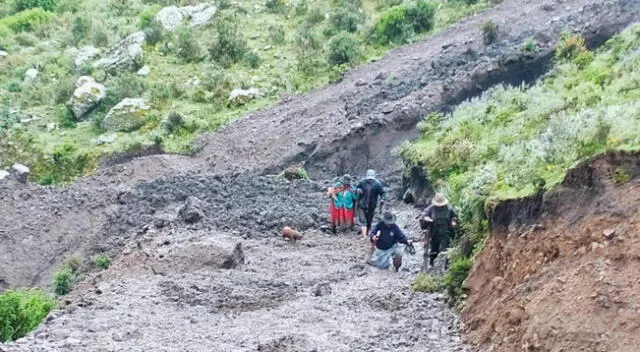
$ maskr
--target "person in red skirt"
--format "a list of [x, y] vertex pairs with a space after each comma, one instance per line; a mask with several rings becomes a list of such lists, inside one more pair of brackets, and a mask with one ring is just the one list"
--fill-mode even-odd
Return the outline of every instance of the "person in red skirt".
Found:
[[329, 221], [333, 233], [336, 234], [339, 227], [341, 231], [347, 231], [353, 228], [355, 217], [355, 205], [358, 198], [358, 194], [352, 184], [352, 177], [346, 173], [333, 187], [329, 189], [328, 194], [331, 200], [329, 206]]

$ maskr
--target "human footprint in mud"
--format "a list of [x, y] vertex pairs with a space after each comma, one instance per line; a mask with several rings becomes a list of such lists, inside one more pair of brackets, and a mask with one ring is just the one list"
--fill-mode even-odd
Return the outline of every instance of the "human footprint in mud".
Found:
[[457, 215], [455, 211], [449, 204], [448, 200], [442, 194], [438, 193], [432, 198], [432, 203], [422, 214], [420, 221], [420, 226], [425, 232], [424, 238], [425, 262], [422, 268], [427, 269], [426, 260], [427, 252], [429, 259], [429, 266], [433, 267], [435, 259], [437, 258], [438, 254], [447, 250], [451, 239], [454, 235], [454, 228], [457, 227]]
[[413, 248], [406, 236], [395, 222], [395, 216], [389, 212], [384, 212], [382, 219], [374, 226], [368, 236], [375, 247], [374, 253], [370, 263], [380, 269], [388, 269], [390, 265], [390, 260], [392, 260], [396, 273], [402, 265], [402, 256], [399, 248], [399, 244], [404, 244], [409, 248]]

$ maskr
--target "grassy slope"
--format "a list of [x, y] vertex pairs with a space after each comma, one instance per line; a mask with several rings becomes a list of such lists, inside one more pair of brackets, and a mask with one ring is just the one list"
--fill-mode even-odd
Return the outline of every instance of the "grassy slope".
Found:
[[[463, 103], [447, 116], [433, 115], [426, 117], [419, 127], [423, 133], [420, 140], [404, 146], [401, 153], [410, 163], [423, 165], [435, 183], [450, 196], [454, 204], [460, 208], [467, 232], [459, 247], [466, 246], [466, 254], [475, 244], [480, 245], [487, 230], [483, 207], [494, 201], [533, 194], [540, 186], [548, 189], [562, 180], [566, 170], [581, 160], [608, 149], [637, 149], [640, 145], [640, 26], [636, 25], [613, 38], [595, 53], [587, 52], [581, 44], [579, 38], [567, 36], [557, 51], [558, 62], [553, 70], [532, 87], [497, 87], [487, 92], [482, 97]], [[625, 176], [621, 169], [617, 177], [624, 182]]]
[[[221, 13], [236, 13], [239, 32], [246, 41], [249, 49], [261, 58], [261, 66], [252, 69], [242, 61], [224, 69], [208, 57], [207, 52], [216, 36], [216, 25], [211, 25], [192, 30], [201, 54], [195, 62], [188, 63], [177, 57], [174, 50], [167, 52], [162, 50], [163, 43], [176, 45], [175, 35], [167, 35], [157, 46], [145, 46], [145, 63], [151, 67], [151, 75], [140, 78], [132, 74], [109, 77], [103, 72], [86, 68], [75, 71], [65, 50], [73, 46], [94, 45], [104, 51], [120, 39], [140, 29], [141, 14], [168, 4], [186, 5], [195, 2], [186, 0], [118, 0], [100, 1], [60, 0], [57, 11], [50, 14], [50, 19], [32, 30], [18, 33], [7, 32], [0, 40], [0, 46], [10, 53], [0, 67], [0, 107], [15, 109], [38, 116], [42, 119], [29, 125], [19, 138], [13, 132], [3, 137], [5, 144], [0, 143], [0, 168], [18, 161], [33, 167], [37, 177], [47, 174], [51, 168], [45, 161], [65, 144], [74, 146], [73, 151], [63, 153], [75, 155], [88, 153], [88, 160], [78, 168], [88, 172], [100, 154], [127, 149], [134, 145], [151, 144], [155, 135], [162, 135], [163, 147], [169, 152], [184, 152], [188, 141], [199, 132], [213, 130], [246, 112], [268, 106], [284, 94], [303, 92], [328, 83], [337, 70], [327, 64], [328, 43], [332, 34], [325, 34], [332, 21], [325, 19], [312, 27], [322, 46], [311, 55], [319, 59], [315, 72], [305, 74], [300, 71], [298, 61], [299, 45], [295, 42], [299, 30], [311, 12], [317, 9], [321, 16], [331, 17], [340, 4], [332, 0], [302, 0], [285, 2], [286, 10], [277, 14], [267, 11], [263, 0], [231, 1]], [[115, 143], [97, 146], [90, 142], [105, 132], [96, 127], [97, 123], [117, 101], [103, 102], [102, 108], [92, 114], [86, 122], [81, 122], [72, 128], [61, 128], [48, 132], [46, 126], [64, 120], [65, 104], [72, 91], [75, 80], [82, 74], [91, 74], [106, 85], [108, 92], [121, 96], [145, 97], [152, 104], [153, 112], [147, 124], [139, 132], [119, 133]], [[376, 45], [367, 40], [376, 20], [392, 2], [383, 0], [363, 0], [361, 6], [366, 18], [354, 35], [360, 46], [362, 54], [354, 64], [361, 64], [384, 54], [393, 45]], [[489, 6], [491, 0], [481, 0], [470, 6], [463, 1], [436, 0], [437, 7], [434, 31], [413, 36], [412, 40], [422, 39], [467, 15]], [[227, 107], [226, 98], [231, 88], [256, 87], [268, 92], [267, 96], [240, 107]], [[160, 122], [170, 111], [179, 112], [190, 127], [171, 134], [162, 134]], [[41, 67], [37, 83], [23, 83], [25, 70], [34, 66]], [[284, 30], [285, 40], [281, 43], [273, 43], [269, 28], [278, 26]], [[213, 86], [224, 86], [218, 93], [212, 93], [209, 87], [195, 86], [187, 82], [196, 78]], [[12, 15], [12, 4], [11, 0], [0, 4], [0, 17]], [[10, 149], [6, 144], [10, 139], [15, 143]], [[306, 11], [296, 10], [306, 6]], [[69, 180], [65, 177], [56, 180]]]

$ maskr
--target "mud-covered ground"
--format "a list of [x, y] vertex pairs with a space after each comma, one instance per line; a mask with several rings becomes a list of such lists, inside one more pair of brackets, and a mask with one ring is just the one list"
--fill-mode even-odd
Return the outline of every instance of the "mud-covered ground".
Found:
[[[58, 313], [28, 338], [1, 349], [60, 351], [204, 350], [255, 351], [341, 351], [464, 350], [458, 341], [455, 320], [444, 304], [433, 296], [412, 294], [407, 285], [420, 263], [411, 262], [407, 271], [394, 275], [363, 266], [366, 245], [355, 237], [325, 237], [316, 230], [326, 221], [326, 202], [321, 193], [334, 175], [346, 172], [361, 176], [368, 167], [375, 167], [400, 195], [401, 166], [392, 149], [415, 134], [414, 126], [430, 111], [445, 109], [495, 83], [531, 81], [545, 70], [561, 31], [568, 28], [581, 33], [594, 46], [640, 17], [640, 5], [637, 0], [506, 0], [494, 8], [463, 21], [426, 41], [397, 48], [380, 60], [350, 72], [341, 83], [315, 90], [307, 95], [286, 99], [273, 107], [234, 122], [218, 133], [204, 135], [195, 142], [195, 157], [163, 155], [148, 156], [104, 168], [66, 188], [58, 189], [2, 182], [0, 188], [0, 287], [49, 286], [52, 272], [68, 257], [75, 254], [85, 259], [86, 270], [92, 255], [105, 252], [116, 259], [109, 271], [91, 276], [69, 296], [70, 310]], [[290, 183], [270, 177], [293, 163], [304, 163], [313, 181]], [[308, 231], [307, 237], [295, 246], [276, 237], [283, 223]], [[482, 43], [479, 25], [491, 19], [499, 25], [498, 40], [489, 46]], [[224, 260], [238, 241], [243, 242], [246, 263], [228, 270]], [[188, 224], [178, 210], [187, 203], [195, 205], [202, 219]], [[539, 44], [536, 53], [523, 53], [520, 45], [531, 36]], [[315, 297], [316, 286], [325, 281], [331, 289], [331, 294]]]
[[[312, 231], [306, 232], [303, 240], [295, 244], [276, 236], [244, 240], [215, 231], [169, 231], [152, 229], [140, 239], [140, 245], [131, 245], [107, 271], [92, 275], [66, 299], [69, 304], [65, 313], [58, 313], [32, 335], [3, 349], [10, 351], [411, 351], [421, 350], [442, 351], [471, 351], [460, 343], [456, 320], [441, 296], [415, 293], [410, 290], [409, 283], [421, 266], [421, 250], [413, 256], [405, 256], [405, 267], [401, 272], [381, 271], [363, 263], [368, 251], [368, 243], [355, 233], [334, 236]], [[231, 269], [221, 269], [219, 265], [239, 242], [243, 251], [244, 262]], [[409, 234], [416, 235], [410, 210], [400, 212], [399, 224], [409, 223]]]

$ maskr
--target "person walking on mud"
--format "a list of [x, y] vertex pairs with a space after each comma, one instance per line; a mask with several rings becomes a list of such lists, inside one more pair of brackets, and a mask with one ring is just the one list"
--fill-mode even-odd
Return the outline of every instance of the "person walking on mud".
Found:
[[399, 249], [399, 244], [404, 244], [407, 246], [412, 246], [406, 236], [395, 222], [395, 216], [389, 212], [385, 212], [382, 217], [382, 220], [378, 222], [368, 235], [375, 247], [375, 252], [369, 263], [380, 269], [388, 269], [390, 265], [390, 260], [392, 260], [395, 271], [398, 272], [402, 264], [402, 256]]
[[338, 229], [342, 231], [346, 231], [353, 228], [355, 216], [355, 206], [359, 196], [356, 192], [356, 188], [352, 186], [352, 177], [346, 173], [334, 186], [329, 189], [328, 194], [331, 200], [329, 206], [330, 212], [329, 216], [331, 228], [333, 233], [336, 234]]
[[383, 207], [386, 196], [386, 192], [383, 183], [376, 178], [375, 170], [370, 169], [366, 171], [365, 178], [359, 182], [356, 188], [359, 195], [358, 210], [358, 221], [361, 227], [360, 230], [364, 238], [366, 238], [372, 226], [375, 213], [379, 200], [381, 209]]
[[457, 227], [457, 215], [455, 211], [449, 204], [448, 200], [441, 193], [437, 193], [433, 198], [431, 204], [423, 211], [420, 221], [420, 227], [425, 230], [424, 239], [424, 244], [425, 262], [423, 266], [426, 270], [426, 256], [428, 253], [429, 259], [429, 266], [433, 267], [435, 260], [440, 253], [448, 249], [450, 242], [454, 235], [454, 228]]

